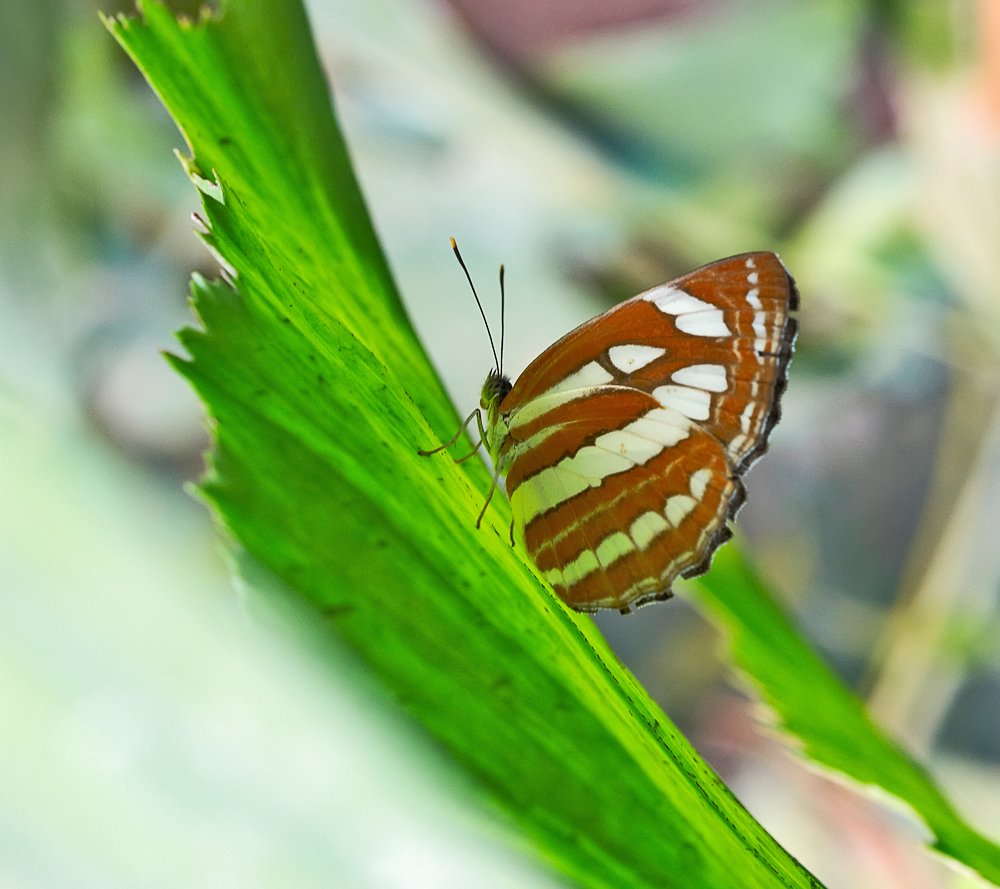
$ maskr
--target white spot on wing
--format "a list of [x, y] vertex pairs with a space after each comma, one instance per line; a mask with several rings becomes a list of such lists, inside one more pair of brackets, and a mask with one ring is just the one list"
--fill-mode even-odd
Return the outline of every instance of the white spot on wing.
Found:
[[689, 436], [691, 424], [686, 416], [675, 410], [660, 408], [655, 408], [625, 427], [627, 431], [659, 443], [665, 447], [672, 447]]
[[714, 309], [712, 305], [703, 301], [680, 289], [669, 285], [662, 285], [648, 291], [642, 295], [644, 299], [651, 302], [662, 312], [675, 316]]
[[693, 420], [707, 420], [710, 415], [711, 397], [709, 393], [703, 390], [690, 388], [686, 386], [666, 385], [655, 388], [652, 394], [663, 407], [674, 410]]
[[679, 526], [683, 521], [694, 509], [697, 504], [693, 498], [687, 495], [681, 494], [670, 496], [666, 502], [664, 510], [667, 521], [675, 527]]
[[568, 392], [549, 392], [529, 401], [522, 407], [510, 416], [510, 430], [515, 430], [529, 424], [547, 412], [576, 399], [582, 397], [583, 393], [578, 390]]
[[756, 267], [755, 260], [751, 257], [747, 257], [745, 264], [748, 269], [755, 269]]
[[754, 314], [753, 329], [757, 337], [769, 341], [769, 338], [766, 326], [766, 318], [765, 313], [761, 311]]
[[614, 346], [608, 348], [608, 355], [611, 362], [614, 366], [624, 373], [631, 373], [645, 366], [666, 354], [666, 349], [653, 346], [631, 344]]
[[734, 456], [740, 455], [749, 443], [751, 439], [750, 433], [754, 425], [758, 405], [753, 399], [757, 393], [752, 392], [751, 400], [749, 401], [741, 414], [740, 421], [740, 427], [743, 433], [734, 437], [731, 441], [728, 447], [729, 453]]
[[602, 565], [606, 566], [627, 555], [635, 550], [635, 546], [630, 538], [624, 532], [616, 531], [604, 538], [598, 545], [595, 552], [598, 560]]
[[523, 498], [523, 513], [525, 523], [556, 505], [588, 489], [591, 485], [590, 480], [582, 475], [571, 473], [560, 473], [556, 467], [551, 467], [531, 477], [518, 487], [517, 491]]
[[703, 499], [708, 483], [711, 479], [712, 475], [711, 469], [704, 468], [692, 473], [688, 487], [693, 498], [699, 501]]
[[594, 447], [609, 451], [620, 456], [626, 456], [634, 462], [644, 464], [661, 452], [663, 448], [663, 444], [657, 440], [635, 434], [630, 430], [631, 423], [628, 427], [603, 434], [595, 439]]
[[601, 566], [594, 552], [590, 550], [584, 550], [576, 559], [565, 566], [562, 572], [563, 584], [568, 587], [577, 583], [588, 575], [597, 570]]
[[629, 529], [629, 533], [636, 546], [641, 550], [646, 549], [653, 540], [670, 527], [661, 514], [654, 512], [646, 512], [633, 521]]
[[766, 323], [767, 319], [767, 315], [759, 298], [759, 288], [754, 287], [748, 291], [746, 298], [747, 302], [755, 311], [752, 325], [754, 332], [759, 339], [769, 340], [769, 336]]
[[596, 487], [604, 478], [630, 469], [634, 462], [620, 450], [615, 448], [616, 440], [611, 439], [606, 442], [613, 446], [607, 449], [602, 441], [615, 433], [607, 433], [596, 440], [595, 445], [583, 447], [575, 455], [563, 459], [556, 466], [561, 473], [580, 476], [587, 480], [591, 486]]
[[721, 392], [726, 390], [727, 386], [726, 372], [724, 366], [712, 364], [698, 364], [682, 368], [672, 374], [671, 379], [676, 383], [713, 392]]
[[675, 323], [678, 329], [691, 335], [707, 337], [724, 337], [733, 335], [725, 322], [722, 310], [715, 308], [710, 308], [703, 310], [687, 313], [679, 316]]
[[751, 271], [747, 276], [748, 283], [752, 285], [757, 285], [759, 281], [759, 274], [755, 271]]
[[614, 377], [597, 362], [589, 362], [556, 384], [550, 391], [555, 392], [560, 392], [591, 388], [609, 384], [613, 381]]

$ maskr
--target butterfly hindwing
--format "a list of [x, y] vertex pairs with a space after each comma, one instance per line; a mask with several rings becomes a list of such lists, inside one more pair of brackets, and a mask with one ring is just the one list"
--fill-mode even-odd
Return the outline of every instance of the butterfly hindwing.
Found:
[[[511, 491], [515, 516], [527, 518], [522, 524], [525, 546], [543, 574], [567, 603], [582, 609], [623, 608], [633, 601], [669, 596], [669, 579], [698, 568], [708, 544], [725, 533], [725, 522], [742, 500], [742, 484], [729, 474], [721, 448], [709, 434], [692, 424], [681, 442], [665, 424], [662, 437], [645, 440], [641, 458], [589, 445], [576, 453], [576, 465], [558, 464], [544, 475], [531, 476]], [[677, 441], [645, 459], [652, 447], [646, 442]], [[630, 464], [628, 470], [604, 474], [621, 466], [620, 459]], [[645, 421], [650, 428], [656, 421]]]

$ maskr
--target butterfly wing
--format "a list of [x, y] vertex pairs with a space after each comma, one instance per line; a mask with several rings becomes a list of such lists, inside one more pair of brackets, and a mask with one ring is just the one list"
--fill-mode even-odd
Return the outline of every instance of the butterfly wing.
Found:
[[750, 253], [721, 260], [634, 297], [572, 331], [532, 361], [499, 407], [506, 434], [499, 452], [517, 527], [532, 558], [565, 601], [579, 609], [620, 608], [671, 595], [672, 580], [706, 570], [715, 549], [731, 535], [727, 523], [745, 499], [740, 476], [764, 450], [777, 417], [797, 327], [789, 313], [798, 306], [795, 284], [774, 253]]

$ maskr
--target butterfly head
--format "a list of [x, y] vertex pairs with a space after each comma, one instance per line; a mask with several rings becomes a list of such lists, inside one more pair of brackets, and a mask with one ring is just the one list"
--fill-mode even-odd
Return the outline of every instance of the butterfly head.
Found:
[[496, 370], [491, 369], [484, 383], [481, 394], [480, 407], [487, 413], [487, 446], [492, 454], [495, 446], [499, 445], [500, 437], [496, 433], [501, 423], [500, 408], [503, 401], [513, 387], [509, 378]]

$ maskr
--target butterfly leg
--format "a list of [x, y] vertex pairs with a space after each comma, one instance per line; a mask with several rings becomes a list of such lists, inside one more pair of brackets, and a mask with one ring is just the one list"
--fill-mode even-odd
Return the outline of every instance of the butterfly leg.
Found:
[[[483, 424], [481, 411], [478, 408], [474, 413], [476, 419], [479, 435], [479, 441], [472, 451], [462, 457], [455, 460], [457, 464], [463, 463], [477, 453], [479, 449], [487, 440], [486, 432]], [[471, 420], [472, 415], [469, 416]]]
[[510, 543], [511, 547], [515, 547], [514, 532], [514, 520], [512, 516], [511, 522], [509, 527], [509, 531]]
[[[477, 408], [466, 418], [451, 439], [437, 447], [429, 450], [422, 449], [418, 449], [417, 453], [421, 456], [429, 456], [440, 452], [446, 450], [454, 444], [462, 434], [469, 423], [475, 417], [480, 431], [481, 443], [484, 436], [480, 409]], [[471, 454], [462, 459], [467, 459]]]
[[481, 522], [490, 503], [495, 492], [500, 472], [499, 468], [494, 471], [494, 472], [487, 498], [477, 519], [476, 524], [476, 530], [480, 529]]
[[483, 439], [481, 439], [470, 452], [459, 458], [455, 458], [454, 461], [457, 465], [465, 462], [475, 455], [479, 450], [483, 443]]

